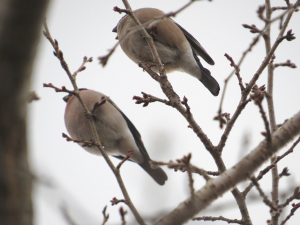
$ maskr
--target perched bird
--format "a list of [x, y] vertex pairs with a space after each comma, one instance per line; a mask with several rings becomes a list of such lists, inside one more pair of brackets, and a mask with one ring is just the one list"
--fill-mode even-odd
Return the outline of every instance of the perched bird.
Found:
[[[149, 22], [145, 27], [148, 33], [152, 36], [158, 53], [167, 73], [175, 71], [181, 71], [189, 74], [199, 79], [208, 90], [216, 97], [219, 93], [220, 88], [218, 83], [211, 75], [210, 71], [202, 66], [197, 55], [201, 56], [209, 65], [214, 65], [214, 62], [205, 50], [195, 38], [183, 28], [171, 19], [167, 18], [155, 21], [155, 19], [162, 17], [165, 13], [160, 10], [152, 8], [142, 8], [134, 11], [134, 14], [142, 24]], [[141, 62], [145, 63], [151, 67], [153, 71], [157, 72], [157, 68], [155, 66], [152, 54], [146, 39], [142, 34], [138, 28], [127, 35], [131, 28], [137, 26], [128, 14], [120, 20], [118, 24], [113, 30], [113, 32], [117, 32], [121, 47], [129, 58], [136, 63]]]
[[[130, 159], [140, 165], [158, 184], [163, 185], [167, 179], [167, 176], [161, 168], [151, 168], [149, 161], [151, 160], [145, 148], [140, 135], [138, 131], [132, 123], [109, 97], [108, 99], [104, 94], [92, 90], [80, 89], [80, 95], [84, 103], [85, 103], [89, 110], [93, 109], [95, 103], [107, 98], [106, 102], [93, 110], [95, 124], [100, 141], [106, 153], [122, 160], [127, 154], [129, 149], [134, 151]], [[64, 117], [67, 130], [70, 135], [73, 139], [90, 141], [93, 140], [93, 135], [89, 123], [89, 121], [78, 99], [73, 95], [68, 95], [63, 98], [67, 103]], [[87, 151], [93, 154], [101, 155], [100, 151], [95, 147], [82, 147]]]

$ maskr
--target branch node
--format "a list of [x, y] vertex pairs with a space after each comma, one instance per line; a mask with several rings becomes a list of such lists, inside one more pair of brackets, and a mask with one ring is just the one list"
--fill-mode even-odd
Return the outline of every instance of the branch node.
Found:
[[134, 150], [128, 150], [128, 153], [127, 154], [117, 166], [116, 169], [119, 170], [120, 170], [120, 169], [124, 162], [130, 159], [132, 154], [134, 153]]
[[126, 202], [126, 200], [122, 199], [117, 199], [116, 197], [112, 197], [114, 198], [110, 201], [112, 206], [116, 205], [121, 202], [126, 203], [124, 204], [128, 204]]

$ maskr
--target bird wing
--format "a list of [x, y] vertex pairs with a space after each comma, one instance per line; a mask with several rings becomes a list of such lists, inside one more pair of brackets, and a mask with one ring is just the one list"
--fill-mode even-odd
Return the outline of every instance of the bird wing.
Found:
[[[121, 114], [125, 120], [129, 129], [131, 132], [134, 138], [135, 142], [143, 156], [145, 157], [145, 159], [149, 160], [150, 158], [146, 150], [142, 140], [140, 134], [133, 124], [127, 117], [119, 108], [109, 97], [108, 102], [116, 108]], [[117, 156], [116, 158], [118, 158]]]
[[213, 60], [208, 54], [206, 51], [196, 39], [187, 31], [182, 27], [179, 24], [175, 23], [181, 30], [187, 39], [190, 44], [192, 48], [197, 54], [198, 55], [202, 57], [208, 64], [213, 65], [215, 64]]

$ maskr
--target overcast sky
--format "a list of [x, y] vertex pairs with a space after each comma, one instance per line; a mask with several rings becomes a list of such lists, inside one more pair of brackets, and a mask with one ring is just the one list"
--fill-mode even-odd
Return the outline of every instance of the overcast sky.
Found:
[[[75, 71], [80, 65], [84, 56], [93, 57], [95, 61], [87, 65], [87, 69], [78, 75], [78, 86], [95, 90], [106, 94], [120, 107], [140, 132], [147, 150], [152, 159], [162, 161], [175, 160], [191, 152], [193, 164], [207, 170], [217, 171], [215, 163], [192, 130], [187, 128], [187, 122], [175, 109], [158, 103], [153, 103], [145, 108], [134, 103], [132, 96], [145, 92], [165, 99], [158, 83], [131, 61], [118, 46], [105, 68], [99, 65], [97, 57], [105, 55], [116, 42], [116, 33], [111, 32], [122, 16], [112, 10], [115, 5], [124, 8], [121, 0], [85, 0], [52, 0], [47, 15], [48, 26], [53, 37], [57, 39], [71, 71]], [[110, 217], [108, 224], [120, 224], [119, 206], [110, 206], [110, 200], [114, 197], [123, 198], [113, 175], [103, 158], [88, 153], [75, 144], [66, 142], [60, 135], [66, 131], [63, 118], [65, 108], [64, 93], [56, 93], [51, 89], [42, 87], [42, 83], [52, 83], [57, 86], [65, 86], [71, 89], [71, 84], [57, 59], [53, 56], [51, 44], [42, 36], [34, 69], [32, 88], [42, 99], [29, 104], [29, 134], [30, 164], [33, 171], [46, 182], [51, 182], [52, 188], [38, 182], [34, 191], [35, 225], [62, 225], [66, 224], [58, 207], [64, 202], [78, 224], [91, 225], [102, 224], [102, 208], [107, 204]], [[234, 0], [210, 2], [202, 1], [195, 3], [173, 19], [192, 34], [201, 44], [215, 61], [215, 65], [211, 66], [200, 60], [203, 64], [219, 82], [222, 94], [225, 79], [232, 70], [229, 61], [223, 56], [227, 52], [237, 62], [254, 37], [242, 24], [255, 24], [259, 29], [265, 25], [258, 19], [256, 11], [259, 5], [265, 4], [263, 0], [234, 1]], [[132, 200], [142, 217], [149, 218], [161, 213], [162, 215], [168, 213], [189, 196], [187, 174], [163, 168], [170, 177], [164, 186], [157, 185], [138, 165], [128, 162], [122, 168], [121, 173]], [[218, 143], [222, 133], [217, 122], [212, 120], [216, 114], [219, 106], [221, 95], [217, 97], [212, 96], [197, 79], [182, 73], [173, 73], [168, 76], [174, 89], [180, 97], [187, 96], [195, 119], [214, 144]], [[242, 155], [253, 149], [263, 138], [259, 133], [265, 129], [258, 108], [250, 102], [235, 125], [224, 150], [223, 157], [228, 168], [234, 165]], [[282, 68], [275, 69], [274, 96], [277, 124], [281, 123], [299, 111], [300, 81], [299, 69]], [[294, 14], [288, 29], [292, 29], [297, 39], [291, 42], [283, 41], [276, 52], [275, 64], [284, 62], [288, 59], [300, 66], [300, 28], [299, 24], [300, 12]], [[261, 39], [243, 63], [240, 73], [244, 82], [249, 82], [265, 57], [264, 43]], [[293, 175], [288, 178], [283, 178], [280, 184], [281, 192], [300, 183], [299, 166], [300, 149], [298, 146], [292, 155], [279, 163], [279, 172], [287, 165]], [[147, 7], [158, 8], [166, 12], [177, 10], [188, 1], [174, 0], [129, 0], [132, 9]], [[240, 100], [240, 91], [236, 77], [231, 78], [223, 107], [223, 111], [233, 114]], [[202, 212], [198, 215], [226, 216], [233, 219], [240, 219], [240, 214], [236, 207], [229, 207], [234, 200], [229, 192], [211, 206], [227, 203], [226, 209], [215, 212]], [[254, 224], [265, 224], [269, 216], [269, 209], [261, 201], [249, 204], [249, 210]], [[266, 193], [270, 193], [271, 183], [270, 175], [265, 177], [261, 184]], [[194, 175], [196, 191], [205, 184], [202, 178]], [[279, 24], [275, 22], [272, 28], [272, 43], [277, 38]], [[265, 70], [258, 82], [259, 85], [267, 84], [267, 74]], [[273, 0], [272, 6], [285, 6], [285, 0]], [[295, 224], [299, 216], [294, 216], [289, 224]], [[249, 142], [248, 148], [242, 144], [246, 137]], [[126, 220], [134, 221], [130, 212]], [[112, 159], [114, 163], [118, 163], [117, 159]], [[224, 224], [219, 221], [212, 224]], [[276, 11], [274, 15], [281, 13]]]

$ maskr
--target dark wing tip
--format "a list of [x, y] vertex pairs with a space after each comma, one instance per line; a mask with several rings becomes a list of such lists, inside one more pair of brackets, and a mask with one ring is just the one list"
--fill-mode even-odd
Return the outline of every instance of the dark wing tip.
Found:
[[219, 84], [218, 87], [214, 90], [210, 92], [215, 96], [218, 96], [219, 94], [220, 89]]
[[215, 63], [211, 57], [209, 61], [208, 59], [206, 62], [211, 65], [215, 65]]
[[202, 57], [208, 64], [213, 65], [216, 63], [213, 60], [206, 51], [196, 39], [187, 31], [182, 27], [179, 24], [175, 23], [181, 30], [185, 36], [191, 46], [191, 47], [197, 54], [198, 55]]

